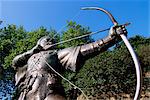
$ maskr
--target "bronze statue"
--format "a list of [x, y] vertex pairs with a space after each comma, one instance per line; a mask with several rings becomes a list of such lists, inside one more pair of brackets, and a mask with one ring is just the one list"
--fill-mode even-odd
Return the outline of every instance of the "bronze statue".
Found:
[[61, 50], [56, 50], [56, 48], [52, 45], [54, 44], [53, 39], [47, 36], [42, 38], [38, 40], [37, 45], [30, 50], [26, 52], [15, 57], [13, 61], [13, 66], [17, 71], [15, 76], [16, 84], [17, 88], [18, 86], [18, 100], [64, 100], [66, 99], [63, 87], [61, 84], [61, 77], [58, 76], [49, 66], [50, 66], [55, 70], [60, 73], [61, 73], [65, 70], [63, 69], [68, 69], [74, 72], [78, 69], [79, 69], [80, 62], [87, 59], [92, 56], [94, 56], [100, 53], [101, 52], [106, 50], [121, 40], [119, 34], [127, 34], [127, 32], [125, 28], [125, 25], [117, 25], [117, 24], [112, 27], [111, 27], [109, 31], [109, 35], [105, 38], [92, 43], [87, 44], [79, 46], [66, 48]]
[[55, 50], [55, 48], [47, 49], [50, 48], [53, 43], [52, 39], [49, 37], [42, 37], [37, 43], [37, 45], [30, 50], [22, 54], [15, 57], [13, 61], [13, 66], [17, 71], [16, 76], [15, 74], [16, 85], [19, 89], [19, 96], [18, 100], [65, 100], [65, 94], [63, 88], [61, 84], [61, 78], [55, 73], [47, 66], [46, 61], [51, 66], [58, 72], [61, 73], [64, 69], [68, 69], [74, 72], [75, 72], [78, 67], [81, 58], [88, 58], [90, 54], [91, 56], [95, 55], [100, 53], [101, 52], [106, 50], [117, 42], [118, 42], [119, 38], [116, 32], [117, 28], [123, 31], [124, 33], [122, 34], [126, 34], [127, 32], [124, 26], [115, 26], [110, 29], [109, 34], [106, 38], [99, 40], [95, 42], [75, 47], [66, 48], [61, 50]]

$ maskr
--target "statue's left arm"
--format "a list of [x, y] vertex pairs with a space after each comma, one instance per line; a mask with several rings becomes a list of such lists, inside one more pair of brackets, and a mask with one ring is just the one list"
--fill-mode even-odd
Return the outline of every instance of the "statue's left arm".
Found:
[[28, 60], [32, 55], [44, 50], [45, 49], [44, 46], [46, 46], [48, 42], [46, 42], [50, 39], [47, 37], [43, 37], [39, 39], [37, 43], [33, 48], [22, 54], [18, 55], [14, 58], [12, 63], [14, 68], [16, 69], [20, 67], [22, 67], [27, 64]]
[[109, 30], [109, 35], [106, 37], [100, 40], [96, 41], [92, 43], [87, 44], [75, 47], [72, 47], [68, 48], [58, 51], [58, 57], [60, 61], [61, 64], [67, 69], [69, 69], [73, 71], [76, 71], [77, 64], [81, 62], [80, 61], [81, 57], [86, 59], [92, 57], [90, 56], [95, 56], [100, 53], [107, 50], [107, 49], [115, 44], [120, 41], [121, 41], [121, 39], [119, 35], [117, 34], [125, 34], [126, 36], [127, 32], [124, 26], [120, 25], [121, 26], [115, 26], [111, 27], [110, 32]]
[[94, 55], [94, 54], [98, 54], [102, 52], [107, 50], [107, 49], [111, 47], [115, 44], [121, 41], [121, 38], [119, 34], [123, 34], [127, 35], [127, 32], [124, 26], [122, 25], [118, 25], [120, 26], [112, 26], [109, 31], [109, 35], [106, 37], [102, 39], [96, 41], [92, 43], [86, 44], [81, 46], [80, 50], [80, 54], [81, 52], [82, 56], [86, 56], [85, 57], [91, 54]]

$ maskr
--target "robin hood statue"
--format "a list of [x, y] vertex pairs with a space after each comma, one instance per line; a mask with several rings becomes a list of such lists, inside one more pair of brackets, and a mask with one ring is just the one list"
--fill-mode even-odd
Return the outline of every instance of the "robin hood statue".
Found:
[[[26, 52], [15, 57], [13, 61], [13, 66], [16, 70], [17, 71], [15, 77], [16, 85], [18, 89], [18, 100], [64, 100], [66, 99], [63, 87], [61, 84], [61, 78], [53, 71], [51, 69], [48, 65], [49, 65], [58, 72], [62, 73], [64, 69], [68, 69], [74, 72], [79, 68], [80, 61], [86, 60], [88, 58], [91, 57], [90, 55], [94, 56], [106, 50], [121, 40], [118, 34], [121, 34], [117, 32], [122, 32], [122, 34], [127, 34], [127, 32], [124, 26], [122, 25], [116, 25], [112, 27], [111, 27], [109, 31], [109, 35], [103, 39], [96, 41], [92, 43], [86, 44], [79, 46], [66, 48], [61, 50], [55, 50], [57, 49], [51, 45], [54, 44], [53, 39], [47, 36], [42, 38], [38, 40], [37, 45], [30, 50]], [[87, 58], [86, 59], [82, 59], [85, 58]]]

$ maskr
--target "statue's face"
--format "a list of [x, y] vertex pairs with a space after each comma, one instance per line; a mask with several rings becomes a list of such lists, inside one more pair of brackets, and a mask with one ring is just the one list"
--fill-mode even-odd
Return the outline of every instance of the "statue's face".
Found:
[[51, 38], [49, 36], [45, 36], [41, 38], [38, 42], [39, 45], [43, 47], [43, 49], [47, 49], [51, 47], [53, 43]]

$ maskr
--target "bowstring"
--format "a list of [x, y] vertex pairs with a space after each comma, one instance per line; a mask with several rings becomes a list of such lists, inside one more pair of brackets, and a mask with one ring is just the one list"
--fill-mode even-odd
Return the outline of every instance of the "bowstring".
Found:
[[82, 89], [74, 84], [66, 78], [63, 76], [52, 67], [51, 66], [46, 60], [46, 59], [40, 51], [40, 53], [41, 55], [44, 60], [44, 61], [53, 72], [54, 72], [59, 76], [66, 81], [76, 89], [77, 89], [83, 94], [86, 99], [86, 100], [90, 100], [88, 98]]

